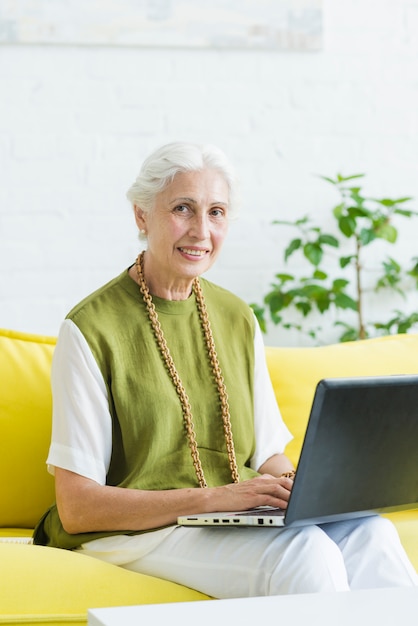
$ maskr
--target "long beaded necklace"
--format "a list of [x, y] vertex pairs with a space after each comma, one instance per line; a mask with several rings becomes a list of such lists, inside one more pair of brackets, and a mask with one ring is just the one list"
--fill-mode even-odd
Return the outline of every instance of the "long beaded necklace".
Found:
[[[175, 388], [181, 404], [186, 432], [196, 474], [200, 488], [208, 487], [204, 474], [198, 450], [190, 402], [178, 373], [171, 355], [150, 293], [144, 277], [143, 265], [144, 261], [144, 251], [137, 256], [136, 267], [139, 287], [145, 304], [157, 344]], [[231, 472], [233, 482], [239, 483], [239, 476], [233, 440], [227, 392], [217, 355], [214, 340], [204, 297], [198, 277], [193, 280], [193, 290], [195, 294], [199, 317], [214, 377], [217, 387], [220, 402], [224, 433]]]

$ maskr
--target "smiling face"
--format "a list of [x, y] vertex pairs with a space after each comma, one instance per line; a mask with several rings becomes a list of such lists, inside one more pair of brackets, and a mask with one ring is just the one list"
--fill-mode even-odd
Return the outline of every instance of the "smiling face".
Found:
[[179, 173], [167, 187], [157, 195], [152, 208], [147, 214], [135, 205], [135, 215], [138, 228], [146, 231], [148, 243], [144, 261], [144, 272], [146, 281], [152, 294], [168, 299], [184, 299], [190, 295], [193, 279], [205, 272], [212, 266], [220, 251], [228, 229], [228, 215], [229, 193], [228, 185], [222, 175], [216, 170], [207, 169], [199, 171]]

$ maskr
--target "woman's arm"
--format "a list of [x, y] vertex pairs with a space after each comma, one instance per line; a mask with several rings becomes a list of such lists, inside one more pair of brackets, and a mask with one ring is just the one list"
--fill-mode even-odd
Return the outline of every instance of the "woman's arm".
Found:
[[[267, 474], [241, 483], [211, 488], [196, 488], [153, 491], [146, 491], [101, 485], [90, 479], [63, 469], [55, 468], [57, 508], [64, 528], [70, 534], [98, 531], [131, 531], [152, 529], [176, 523], [177, 517], [181, 515], [219, 511], [242, 510], [264, 505], [286, 508], [292, 483], [290, 478], [278, 478]], [[272, 465], [267, 462], [266, 467]]]
[[191, 489], [156, 491], [148, 491], [101, 485], [91, 479], [58, 467], [55, 470], [55, 479], [56, 499], [59, 515], [64, 528], [69, 534], [84, 532], [145, 530], [175, 523], [177, 516], [196, 507], [204, 510], [204, 502], [206, 495], [203, 490]]
[[269, 458], [258, 470], [260, 474], [269, 474], [276, 477], [279, 477], [283, 474], [294, 471], [293, 465], [288, 457], [284, 454], [276, 454]]

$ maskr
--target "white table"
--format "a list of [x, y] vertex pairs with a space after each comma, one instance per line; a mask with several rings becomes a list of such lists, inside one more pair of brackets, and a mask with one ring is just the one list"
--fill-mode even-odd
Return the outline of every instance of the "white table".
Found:
[[376, 626], [395, 626], [403, 623], [418, 624], [418, 588], [400, 588], [350, 592], [306, 594], [268, 597], [189, 602], [93, 609], [88, 611], [88, 626], [142, 626], [158, 624], [167, 624], [171, 626], [235, 626], [255, 626], [261, 618], [268, 618], [270, 624], [283, 624], [287, 623], [291, 626]]

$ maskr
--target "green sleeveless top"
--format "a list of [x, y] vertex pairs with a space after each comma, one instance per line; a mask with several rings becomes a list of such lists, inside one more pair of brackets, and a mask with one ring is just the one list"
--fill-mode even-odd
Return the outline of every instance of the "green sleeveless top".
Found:
[[[112, 419], [112, 454], [105, 484], [122, 487], [151, 490], [199, 487], [184, 426], [181, 404], [158, 348], [139, 288], [126, 271], [86, 298], [67, 315], [83, 334], [101, 371], [108, 393], [109, 408]], [[220, 403], [200, 323], [194, 293], [185, 301], [167, 301], [153, 296], [158, 316], [173, 359], [190, 401], [200, 458], [208, 486], [216, 486], [232, 482], [221, 416]], [[240, 479], [245, 480], [257, 474], [250, 467], [250, 460], [255, 451], [253, 382], [254, 364], [254, 318], [251, 309], [236, 296], [206, 280], [200, 279], [207, 307], [219, 360], [228, 393], [232, 429]], [[34, 536], [35, 543], [71, 549], [93, 539], [123, 533], [119, 531], [69, 535], [63, 530], [55, 505], [45, 515], [37, 526]]]

